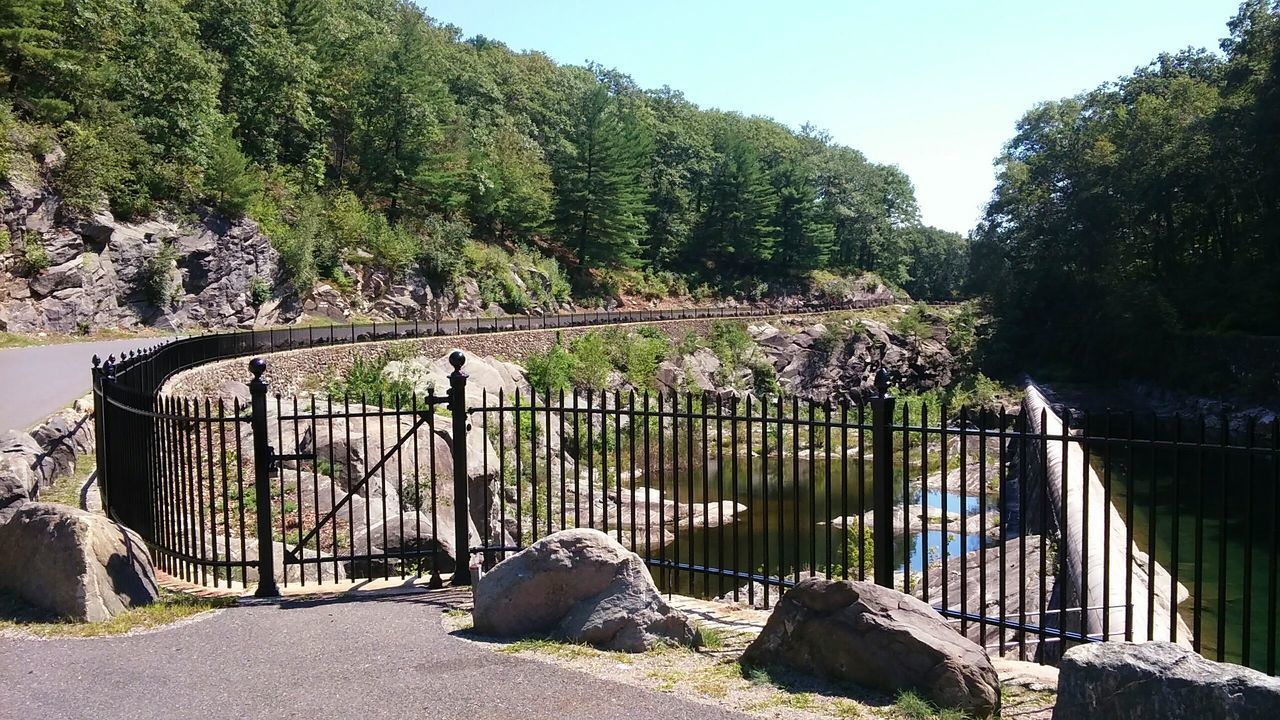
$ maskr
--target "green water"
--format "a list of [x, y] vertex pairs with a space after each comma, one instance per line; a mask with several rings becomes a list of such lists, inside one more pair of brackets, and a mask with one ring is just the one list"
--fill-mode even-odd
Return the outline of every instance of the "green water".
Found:
[[[1113, 504], [1130, 522], [1136, 543], [1144, 552], [1152, 553], [1190, 592], [1192, 597], [1180, 606], [1180, 615], [1198, 638], [1200, 651], [1207, 657], [1237, 663], [1274, 673], [1280, 664], [1276, 655], [1280, 632], [1276, 561], [1280, 531], [1280, 479], [1275, 456], [1268, 451], [1225, 450], [1215, 447], [1157, 447], [1113, 443], [1110, 450], [1098, 442], [1090, 442], [1091, 462], [1105, 482], [1109, 468]], [[1159, 437], [1172, 437], [1169, 428], [1158, 428]]]

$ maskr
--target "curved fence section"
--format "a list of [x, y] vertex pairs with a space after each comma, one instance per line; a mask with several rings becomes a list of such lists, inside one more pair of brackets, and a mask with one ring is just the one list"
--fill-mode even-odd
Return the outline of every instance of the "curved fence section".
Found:
[[[1190, 645], [1206, 655], [1276, 673], [1280, 590], [1280, 421], [1138, 416], [1131, 413], [1061, 414], [1039, 399], [1019, 409], [953, 408], [890, 395], [883, 372], [877, 378], [878, 395], [864, 404], [714, 393], [545, 391], [483, 371], [469, 381], [466, 357], [454, 352], [447, 393], [392, 397], [270, 396], [259, 360], [246, 373], [250, 402], [158, 397], [157, 390], [171, 373], [209, 360], [315, 345], [445, 334], [445, 325], [394, 324], [236, 333], [195, 338], [95, 370], [103, 493], [112, 515], [143, 533], [165, 571], [195, 582], [275, 593], [277, 584], [310, 586], [364, 578], [416, 577], [458, 585], [552, 532], [572, 527], [597, 528], [643, 556], [664, 590], [769, 609], [788, 587], [810, 576], [869, 580], [921, 598], [991, 652], [1051, 663], [1073, 644], [1113, 640], [1167, 640]], [[648, 321], [647, 313], [574, 317], [580, 325]], [[512, 329], [510, 318], [462, 328], [480, 332]], [[689, 311], [653, 320], [724, 316]], [[569, 327], [549, 318], [534, 326]]]

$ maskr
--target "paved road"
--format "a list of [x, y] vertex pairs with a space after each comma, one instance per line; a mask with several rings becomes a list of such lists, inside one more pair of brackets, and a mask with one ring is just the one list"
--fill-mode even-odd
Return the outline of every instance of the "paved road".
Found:
[[550, 720], [559, 718], [740, 720], [746, 716], [684, 701], [668, 695], [603, 680], [534, 660], [504, 655], [447, 634], [441, 626], [441, 595], [406, 596], [229, 608], [210, 619], [149, 634], [105, 639], [37, 641], [0, 638], [0, 720], [76, 720], [266, 718], [353, 718], [493, 720]]
[[90, 360], [95, 353], [102, 357], [165, 342], [166, 338], [133, 339], [45, 345], [0, 350], [0, 432], [11, 429], [24, 429], [37, 423], [90, 390]]

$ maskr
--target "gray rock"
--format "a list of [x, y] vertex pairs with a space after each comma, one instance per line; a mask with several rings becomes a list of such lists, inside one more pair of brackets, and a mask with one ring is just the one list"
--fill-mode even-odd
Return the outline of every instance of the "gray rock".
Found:
[[997, 675], [985, 651], [953, 630], [934, 609], [914, 598], [867, 582], [804, 579], [784, 595], [759, 636], [742, 655], [743, 664], [780, 665], [809, 673], [840, 679], [871, 689], [889, 692], [912, 689], [943, 708], [953, 708], [984, 718], [1000, 710], [1000, 689]]
[[107, 620], [134, 606], [150, 603], [158, 597], [158, 588], [147, 548], [137, 534], [105, 517], [65, 506], [42, 503], [25, 503], [0, 530], [0, 587], [19, 595], [28, 602], [73, 620], [94, 622]]
[[21, 431], [9, 430], [0, 435], [0, 455], [16, 468], [24, 468], [30, 473], [27, 480], [30, 484], [28, 490], [32, 498], [36, 497], [40, 489], [48, 485], [54, 477], [53, 464], [45, 456], [45, 452], [31, 435]]
[[42, 461], [47, 467], [47, 473], [50, 479], [68, 474], [75, 470], [78, 458], [94, 453], [94, 442], [92, 417], [72, 409], [65, 409], [52, 416], [31, 432], [31, 436], [44, 452]]
[[32, 499], [38, 484], [36, 477], [29, 466], [4, 455], [0, 455], [0, 524], [7, 522], [21, 505]]
[[698, 645], [702, 639], [683, 614], [667, 605], [660, 595], [643, 560], [598, 530], [574, 529], [553, 533], [497, 565], [477, 581], [474, 592], [475, 631], [482, 634], [504, 637], [546, 634], [566, 641], [587, 643], [602, 649], [640, 653], [661, 644]]
[[1057, 702], [1052, 716], [1056, 720], [1083, 718], [1123, 718], [1135, 720], [1199, 720], [1206, 717], [1221, 720], [1272, 720], [1280, 714], [1280, 680], [1244, 667], [1207, 660], [1189, 648], [1166, 642], [1131, 643], [1110, 642], [1079, 645], [1064, 653], [1060, 669]]

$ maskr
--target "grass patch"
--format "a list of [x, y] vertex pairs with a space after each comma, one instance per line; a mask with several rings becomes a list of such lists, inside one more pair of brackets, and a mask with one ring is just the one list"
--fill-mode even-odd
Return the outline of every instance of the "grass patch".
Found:
[[962, 711], [951, 709], [939, 709], [928, 701], [911, 691], [904, 691], [897, 694], [893, 707], [897, 717], [907, 720], [966, 720], [969, 716]]
[[51, 485], [41, 489], [38, 498], [40, 502], [56, 503], [78, 508], [80, 507], [80, 492], [86, 479], [85, 475], [78, 473], [73, 470], [72, 474], [55, 479]]
[[107, 621], [98, 623], [82, 623], [60, 618], [47, 611], [32, 606], [17, 596], [7, 593], [0, 593], [0, 632], [12, 631], [43, 638], [72, 637], [100, 637], [117, 635], [133, 631], [161, 627], [212, 610], [235, 604], [235, 598], [204, 598], [162, 590], [159, 599], [152, 604], [131, 609]]
[[702, 647], [709, 650], [718, 650], [723, 648], [725, 644], [725, 634], [718, 628], [707, 625], [699, 625], [697, 629], [702, 638]]
[[547, 639], [536, 638], [519, 640], [503, 645], [497, 651], [506, 654], [517, 654], [526, 652], [537, 653], [565, 659], [592, 658], [607, 654], [621, 654], [602, 651], [588, 645], [563, 642]]

